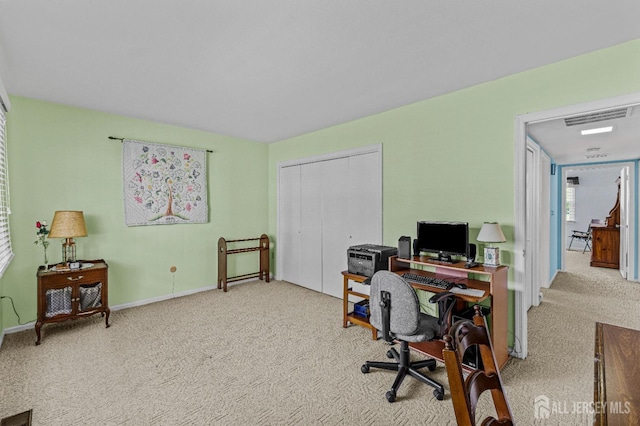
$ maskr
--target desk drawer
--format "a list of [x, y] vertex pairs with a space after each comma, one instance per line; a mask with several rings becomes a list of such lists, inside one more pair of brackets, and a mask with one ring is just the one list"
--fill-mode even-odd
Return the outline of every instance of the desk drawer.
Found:
[[104, 269], [89, 269], [85, 270], [80, 270], [72, 272], [67, 271], [59, 274], [50, 274], [41, 278], [46, 282], [47, 287], [57, 286], [65, 286], [74, 283], [94, 283], [102, 281], [104, 278]]

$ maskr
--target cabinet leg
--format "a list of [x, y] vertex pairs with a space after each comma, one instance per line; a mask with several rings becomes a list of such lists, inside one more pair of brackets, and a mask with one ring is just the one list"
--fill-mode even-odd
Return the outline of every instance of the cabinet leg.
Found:
[[110, 327], [109, 320], [110, 313], [110, 309], [108, 307], [105, 312], [105, 327], [108, 328]]
[[35, 325], [35, 329], [37, 337], [37, 339], [35, 343], [36, 345], [40, 345], [41, 341], [41, 331], [42, 323], [41, 321], [37, 321]]

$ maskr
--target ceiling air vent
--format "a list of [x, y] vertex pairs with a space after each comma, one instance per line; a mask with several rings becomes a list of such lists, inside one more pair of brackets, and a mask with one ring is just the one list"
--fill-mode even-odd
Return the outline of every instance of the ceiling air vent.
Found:
[[575, 185], [579, 185], [579, 177], [567, 177], [567, 183], [569, 183]]
[[630, 112], [630, 108], [620, 108], [616, 109], [597, 112], [566, 118], [564, 119], [566, 126], [572, 126], [585, 124], [628, 117]]

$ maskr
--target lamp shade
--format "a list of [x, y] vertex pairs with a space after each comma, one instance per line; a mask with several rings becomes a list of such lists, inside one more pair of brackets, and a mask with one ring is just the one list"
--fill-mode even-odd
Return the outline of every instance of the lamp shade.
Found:
[[484, 242], [493, 243], [497, 243], [506, 242], [506, 239], [498, 223], [496, 222], [485, 222], [482, 226], [477, 238], [477, 241]]
[[65, 238], [86, 237], [87, 233], [84, 219], [82, 211], [56, 211], [52, 221], [48, 238]]

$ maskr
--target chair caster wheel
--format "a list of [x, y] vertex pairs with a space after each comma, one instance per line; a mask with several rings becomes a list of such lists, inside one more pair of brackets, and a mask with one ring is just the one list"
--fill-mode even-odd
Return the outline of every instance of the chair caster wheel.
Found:
[[386, 396], [387, 401], [391, 403], [395, 401], [396, 397], [396, 393], [392, 391], [388, 391], [385, 396]]
[[434, 363], [432, 364], [427, 366], [428, 370], [431, 372], [435, 371], [436, 367], [436, 364]]
[[387, 358], [391, 359], [394, 358], [393, 352], [390, 350], [389, 349], [386, 353]]
[[361, 370], [363, 374], [369, 373], [370, 369], [368, 365], [365, 364], [361, 366]]
[[440, 401], [444, 399], [444, 393], [437, 390], [434, 390], [433, 394], [437, 400], [441, 400]]

